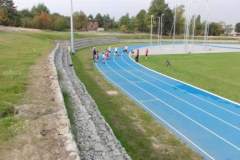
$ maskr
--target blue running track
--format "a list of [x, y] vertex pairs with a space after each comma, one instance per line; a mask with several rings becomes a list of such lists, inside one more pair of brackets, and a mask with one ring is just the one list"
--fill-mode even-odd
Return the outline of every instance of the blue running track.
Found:
[[[135, 63], [126, 53], [122, 53], [122, 49], [118, 49], [121, 50], [122, 55], [118, 57], [111, 56], [111, 58], [104, 64], [99, 61], [96, 65], [99, 70], [106, 78], [130, 97], [172, 131], [180, 138], [195, 150], [201, 154], [205, 159], [220, 160], [240, 160], [240, 104], [223, 98], [198, 88], [177, 80], [151, 70], [141, 65]], [[142, 46], [132, 46], [130, 49], [136, 48]]]

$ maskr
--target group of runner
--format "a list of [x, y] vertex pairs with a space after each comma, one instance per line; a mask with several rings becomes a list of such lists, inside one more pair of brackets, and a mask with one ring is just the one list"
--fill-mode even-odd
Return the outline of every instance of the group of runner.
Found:
[[[101, 58], [101, 60], [104, 65], [108, 59], [109, 60], [111, 56], [111, 53], [113, 53], [115, 57], [121, 56], [121, 52], [119, 52], [119, 48], [114, 48], [114, 49], [113, 51], [111, 47], [108, 47], [105, 51], [101, 51], [101, 49], [97, 50], [97, 49], [98, 48], [94, 47], [92, 52], [93, 54], [93, 58], [92, 56], [94, 63], [98, 63], [98, 62]], [[135, 51], [133, 50], [132, 49], [130, 53], [133, 55], [131, 56], [135, 56], [135, 61], [138, 62], [139, 62], [140, 55], [140, 51], [138, 48], [135, 55]], [[123, 50], [123, 54], [128, 54], [128, 47], [129, 46], [125, 46]], [[145, 51], [145, 58], [147, 59], [149, 54], [149, 50], [148, 47]]]
[[[135, 60], [137, 62], [139, 62], [140, 54], [140, 49], [137, 49], [136, 51]], [[150, 49], [146, 48], [145, 53], [145, 59], [147, 59], [149, 54], [149, 50]], [[132, 54], [134, 55], [135, 53], [133, 52]]]

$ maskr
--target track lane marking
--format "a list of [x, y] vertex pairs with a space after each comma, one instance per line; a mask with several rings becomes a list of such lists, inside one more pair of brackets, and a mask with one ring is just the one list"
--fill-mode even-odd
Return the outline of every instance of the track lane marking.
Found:
[[[201, 89], [197, 87], [193, 86], [192, 85], [181, 81], [168, 76], [158, 72], [146, 67], [147, 66], [140, 65], [142, 64], [135, 63], [131, 57], [128, 58], [132, 61], [133, 61], [134, 64], [138, 65], [142, 68], [144, 68], [161, 76], [163, 76], [167, 78], [171, 79], [184, 84], [186, 85], [194, 88], [217, 97], [223, 100], [227, 100], [227, 101], [232, 103], [236, 105], [238, 105], [240, 104], [234, 103], [230, 100], [228, 100], [224, 98], [209, 92]], [[220, 105], [219, 107], [217, 104], [216, 104], [208, 100], [204, 99], [201, 97], [199, 97], [191, 93], [187, 92], [186, 93], [187, 93], [197, 98], [198, 99], [199, 99], [217, 107], [218, 108], [227, 112], [236, 116], [240, 117], [240, 114], [234, 112]], [[153, 76], [149, 75], [150, 76], [154, 79], [163, 83], [167, 85], [175, 88], [179, 90], [180, 90], [185, 93], [185, 92], [185, 91], [180, 88], [177, 87], [170, 84], [171, 83], [165, 82], [163, 81], [158, 79]], [[139, 69], [136, 69], [145, 74], [148, 72], [145, 73]], [[124, 58], [123, 59], [126, 61]]]
[[173, 107], [157, 97], [151, 93], [138, 86], [127, 79], [123, 76], [119, 74], [120, 73], [114, 71], [111, 67], [110, 68], [107, 62], [106, 65], [109, 69], [110, 69], [117, 75], [118, 75], [123, 78], [131, 84], [132, 84], [144, 92], [153, 97], [156, 99], [157, 99], [164, 104], [179, 114], [183, 116], [187, 119], [193, 122], [199, 126], [206, 130], [210, 133], [214, 135], [235, 149], [239, 151], [240, 151], [240, 148], [234, 144], [224, 138], [213, 131], [206, 127], [200, 123], [194, 120], [188, 116], [186, 115], [182, 112]]
[[142, 106], [149, 112], [158, 119], [164, 123], [171, 129], [175, 132], [182, 137], [192, 145], [202, 153], [210, 159], [212, 160], [216, 160], [216, 159], [203, 149], [196, 144], [190, 139], [182, 133], [169, 123], [160, 116], [155, 113], [145, 105], [138, 100], [138, 99], [133, 96], [126, 90], [119, 85], [115, 82], [110, 79], [104, 72], [105, 71], [102, 71], [98, 65], [97, 63], [96, 65], [97, 67], [100, 72], [101, 73], [105, 76], [107, 80], [124, 92], [124, 93], [130, 97]]
[[[149, 84], [155, 88], [156, 88], [175, 98], [182, 102], [187, 104], [200, 111], [210, 116], [219, 121], [220, 121], [225, 124], [239, 131], [240, 133], [240, 128], [236, 126], [231, 123], [226, 121], [221, 118], [219, 118], [219, 117], [200, 108], [196, 105], [189, 102], [183, 99], [178, 97], [164, 89], [163, 89], [156, 85], [151, 82], [148, 81], [143, 78], [141, 78], [141, 77], [134, 74], [127, 70], [123, 67], [117, 63], [114, 63], [118, 66], [128, 73], [135, 77], [139, 79], [141, 79], [141, 81], [145, 81], [144, 82]], [[128, 64], [124, 62], [126, 64], [130, 66], [132, 66]], [[151, 77], [149, 76], [145, 75], [148, 77]]]

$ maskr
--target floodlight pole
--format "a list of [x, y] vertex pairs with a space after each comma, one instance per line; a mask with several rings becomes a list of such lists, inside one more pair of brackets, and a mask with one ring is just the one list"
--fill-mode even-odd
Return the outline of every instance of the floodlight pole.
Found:
[[175, 3], [174, 16], [174, 23], [173, 36], [173, 44], [175, 44], [175, 40], [176, 30], [176, 20], [177, 16], [176, 18], [177, 13], [177, 9], [176, 0], [174, 1]]
[[207, 16], [206, 20], [205, 25], [204, 37], [205, 45], [207, 45], [208, 36], [209, 26], [208, 22], [208, 18], [209, 14], [208, 16], [209, 12], [208, 14], [209, 10], [208, 5], [208, 0], [206, 0], [206, 6], [207, 10], [206, 13], [207, 11]]
[[160, 45], [160, 29], [161, 17], [158, 17], [158, 45]]
[[195, 32], [196, 22], [196, 18], [194, 14], [193, 19], [193, 24], [192, 28], [193, 26], [192, 31], [192, 44], [194, 42], [195, 36]]
[[190, 5], [189, 0], [187, 0], [187, 4], [186, 15], [185, 30], [185, 45], [186, 51], [188, 51], [189, 43], [189, 39], [188, 41], [189, 37], [189, 33], [190, 35], [189, 30], [189, 21], [190, 9]]
[[150, 35], [151, 45], [153, 44], [153, 19], [154, 15], [151, 15], [151, 31]]
[[163, 18], [164, 14], [162, 14], [161, 17], [161, 27], [160, 40], [160, 44], [162, 44], [162, 40], [163, 30]]
[[74, 42], [74, 34], [73, 19], [73, 0], [71, 0], [71, 13], [69, 14], [71, 14], [70, 18], [71, 28], [71, 53], [74, 54], [75, 53]]

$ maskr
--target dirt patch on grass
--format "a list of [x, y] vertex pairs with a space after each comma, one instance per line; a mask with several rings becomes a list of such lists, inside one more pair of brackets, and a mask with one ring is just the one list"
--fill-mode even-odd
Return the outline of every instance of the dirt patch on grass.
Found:
[[114, 90], [111, 90], [107, 91], [107, 94], [110, 96], [117, 96], [118, 94], [118, 92]]
[[23, 120], [23, 127], [21, 132], [17, 136], [1, 145], [0, 146], [0, 160], [47, 160], [76, 160], [79, 158], [76, 152], [76, 145], [73, 143], [69, 127], [69, 122], [66, 116], [66, 113], [64, 109], [62, 96], [60, 94], [60, 89], [57, 82], [57, 76], [54, 69], [53, 56], [48, 57], [50, 56], [46, 53], [31, 69], [29, 80], [26, 93], [23, 100], [22, 105], [16, 107], [16, 117]]

